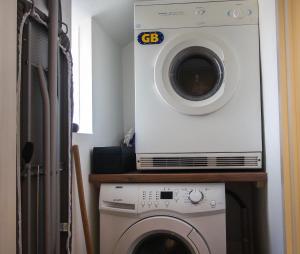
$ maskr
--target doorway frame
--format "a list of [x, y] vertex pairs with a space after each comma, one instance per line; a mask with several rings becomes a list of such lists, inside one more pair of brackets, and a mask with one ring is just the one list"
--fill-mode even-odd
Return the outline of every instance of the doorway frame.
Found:
[[296, 254], [300, 252], [300, 169], [300, 88], [299, 84], [300, 80], [300, 70], [296, 70], [300, 65], [300, 2], [297, 0], [278, 0], [278, 19], [279, 41], [279, 69], [280, 91], [280, 105], [281, 127], [282, 159], [282, 170], [284, 193], [284, 209], [285, 231], [285, 254]]

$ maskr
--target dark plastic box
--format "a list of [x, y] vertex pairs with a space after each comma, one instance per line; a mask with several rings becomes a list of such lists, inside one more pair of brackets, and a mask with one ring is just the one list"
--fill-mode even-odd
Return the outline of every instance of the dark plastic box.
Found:
[[123, 173], [136, 170], [136, 162], [135, 151], [134, 147], [129, 147], [122, 145], [123, 146], [109, 147], [94, 147], [92, 154], [92, 173], [97, 174], [112, 174]]

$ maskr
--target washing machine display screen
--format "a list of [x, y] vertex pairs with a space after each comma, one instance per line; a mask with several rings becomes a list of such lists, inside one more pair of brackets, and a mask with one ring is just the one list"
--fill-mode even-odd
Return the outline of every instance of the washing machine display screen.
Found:
[[169, 72], [169, 76], [171, 84], [176, 93], [185, 99], [193, 101], [199, 101], [207, 99], [215, 94], [221, 86], [223, 81], [223, 66], [222, 62], [214, 52], [207, 48], [197, 46], [193, 46], [185, 49], [178, 53], [174, 58], [171, 64]]
[[173, 199], [173, 192], [165, 191], [166, 192], [161, 192], [160, 195], [160, 199]]

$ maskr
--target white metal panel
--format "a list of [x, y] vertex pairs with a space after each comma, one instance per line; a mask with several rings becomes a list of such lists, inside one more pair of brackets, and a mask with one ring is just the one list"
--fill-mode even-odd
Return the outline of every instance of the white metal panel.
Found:
[[[219, 183], [215, 184], [209, 183], [204, 184], [105, 184], [101, 185], [100, 197], [100, 254], [107, 254], [116, 253], [121, 254], [126, 253], [132, 253], [132, 249], [141, 237], [152, 232], [163, 231], [170, 231], [176, 233], [191, 244], [198, 248], [199, 254], [207, 253], [207, 247], [208, 245], [211, 253], [226, 254], [226, 229], [225, 208], [226, 204], [225, 199], [225, 184]], [[116, 210], [109, 210], [101, 205], [104, 200], [108, 201], [116, 198], [124, 200], [132, 200], [138, 207], [138, 214], [132, 214], [122, 209]], [[148, 208], [148, 202], [157, 197], [157, 192], [170, 191], [174, 192], [174, 199], [169, 201], [169, 206], [164, 208], [154, 205]], [[201, 190], [204, 194], [205, 198], [197, 205], [191, 204], [186, 195], [192, 190]], [[185, 198], [176, 200], [176, 193]], [[147, 201], [147, 206], [142, 206], [143, 201]], [[166, 202], [165, 198], [159, 201]], [[119, 249], [114, 249], [119, 244]], [[112, 191], [119, 194], [111, 194]], [[214, 201], [210, 207], [210, 201]], [[143, 225], [138, 223], [144, 221]], [[171, 216], [172, 221], [168, 220]], [[135, 200], [138, 196], [138, 201]], [[138, 227], [134, 226], [141, 225]]]
[[[224, 184], [219, 183], [215, 184], [210, 183], [208, 184], [105, 184], [101, 185], [101, 192], [99, 206], [99, 210], [123, 213], [147, 214], [152, 211], [159, 211], [157, 210], [175, 212], [182, 214], [197, 214], [207, 212], [224, 212], [226, 207], [225, 198], [225, 189]], [[189, 193], [193, 190], [200, 191], [203, 195], [203, 200], [197, 205], [191, 203], [189, 199]], [[160, 193], [165, 191], [172, 192], [173, 196], [172, 199], [166, 200], [160, 198]], [[126, 209], [126, 206], [121, 205], [118, 207], [119, 204], [132, 205], [136, 208], [132, 209]], [[210, 205], [212, 201], [216, 202], [214, 206]], [[114, 206], [107, 205], [113, 203], [117, 204]]]
[[135, 29], [140, 29], [144, 30], [151, 29], [174, 28], [192, 27], [213, 26], [239, 25], [254, 24], [258, 24], [258, 9], [257, 2], [253, 1], [229, 1], [225, 2], [198, 3], [180, 4], [164, 4], [140, 5], [136, 2], [135, 9]]
[[[135, 42], [135, 85], [136, 105], [135, 111], [136, 135], [136, 154], [179, 153], [219, 153], [226, 152], [235, 153], [260, 152], [262, 151], [260, 74], [258, 27], [253, 25], [239, 27], [231, 26], [191, 29], [160, 29], [165, 36], [165, 41], [160, 45], [149, 45], [143, 46]], [[230, 101], [221, 109], [211, 114], [200, 116], [189, 116], [175, 111], [162, 100], [155, 87], [154, 78], [154, 70], [156, 59], [164, 45], [179, 35], [199, 32], [220, 37], [236, 55], [238, 64], [241, 70], [238, 88]]]

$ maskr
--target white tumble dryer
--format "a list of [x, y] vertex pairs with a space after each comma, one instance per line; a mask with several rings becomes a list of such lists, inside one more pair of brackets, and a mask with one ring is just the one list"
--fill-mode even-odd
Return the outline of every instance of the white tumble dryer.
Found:
[[256, 0], [229, 1], [163, 0], [161, 1], [136, 1], [135, 6], [135, 96], [136, 103], [135, 114], [137, 166], [138, 170], [159, 169], [258, 169], [262, 167], [262, 131], [259, 41], [258, 4]]
[[224, 184], [107, 184], [101, 185], [100, 198], [100, 254], [212, 254], [226, 254], [226, 237], [225, 188]]

